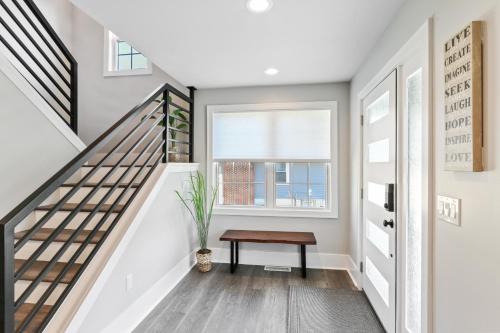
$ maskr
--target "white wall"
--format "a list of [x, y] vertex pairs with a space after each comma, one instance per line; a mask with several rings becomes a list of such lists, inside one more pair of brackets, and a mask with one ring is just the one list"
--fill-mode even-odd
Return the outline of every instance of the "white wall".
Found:
[[[130, 322], [139, 323], [143, 316], [147, 315], [154, 305], [150, 302], [154, 297], [146, 296], [146, 301], [139, 299], [152, 290], [156, 295], [158, 301], [166, 295], [167, 288], [159, 288], [155, 285], [196, 249], [196, 240], [194, 236], [194, 225], [188, 214], [182, 206], [174, 191], [186, 189], [186, 183], [189, 172], [183, 172], [173, 173], [168, 171], [163, 171], [168, 174], [159, 180], [159, 191], [151, 202], [146, 214], [140, 221], [133, 221], [140, 224], [102, 288], [90, 311], [82, 322], [81, 326], [73, 329], [79, 332], [100, 332], [106, 328], [110, 332], [125, 332], [135, 328], [130, 326]], [[130, 273], [133, 278], [133, 287], [127, 294], [126, 289], [126, 278]], [[176, 271], [175, 278], [182, 278], [182, 274]], [[120, 319], [120, 315], [125, 315], [129, 318]], [[141, 306], [137, 306], [136, 302], [140, 302]]]
[[[354, 78], [351, 87], [351, 138], [352, 142], [351, 161], [353, 166], [359, 165], [359, 109], [356, 98], [359, 92], [390, 58], [429, 17], [434, 16], [434, 77], [435, 167], [436, 193], [448, 195], [462, 199], [462, 227], [457, 227], [438, 220], [434, 223], [434, 332], [500, 332], [500, 247], [497, 242], [500, 231], [500, 206], [497, 201], [500, 196], [500, 131], [500, 118], [497, 114], [500, 97], [498, 93], [500, 76], [500, 3], [495, 0], [408, 0]], [[473, 20], [482, 20], [486, 22], [485, 47], [485, 95], [484, 121], [487, 171], [479, 173], [444, 172], [444, 112], [443, 45], [452, 35]], [[360, 256], [357, 250], [357, 195], [352, 192], [352, 234], [350, 252], [358, 261]], [[353, 177], [353, 188], [357, 188], [359, 180]]]
[[3, 217], [67, 163], [70, 159], [80, 152], [45, 115], [23, 93], [4, 72], [0, 69], [0, 99], [2, 106], [0, 116], [0, 216]]
[[[200, 170], [206, 171], [206, 106], [216, 104], [240, 104], [257, 103], [319, 101], [334, 100], [338, 102], [339, 134], [339, 170], [340, 192], [339, 219], [285, 218], [275, 217], [214, 216], [209, 239], [209, 247], [214, 248], [228, 248], [228, 244], [217, 241], [225, 229], [250, 229], [273, 230], [306, 231], [314, 231], [319, 245], [310, 247], [309, 253], [346, 254], [348, 250], [349, 226], [349, 176], [349, 83], [331, 84], [302, 85], [213, 89], [200, 90], [195, 93], [195, 120], [194, 157], [195, 161], [200, 163]], [[297, 248], [293, 246], [254, 244], [243, 244], [241, 248], [252, 250], [297, 252]]]

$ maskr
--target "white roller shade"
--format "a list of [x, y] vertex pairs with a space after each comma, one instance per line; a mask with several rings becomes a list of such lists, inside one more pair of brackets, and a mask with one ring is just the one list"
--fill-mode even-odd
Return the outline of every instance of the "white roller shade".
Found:
[[240, 159], [261, 160], [329, 160], [331, 156], [331, 110], [269, 110], [267, 111], [219, 112], [212, 113], [212, 156], [214, 160]]

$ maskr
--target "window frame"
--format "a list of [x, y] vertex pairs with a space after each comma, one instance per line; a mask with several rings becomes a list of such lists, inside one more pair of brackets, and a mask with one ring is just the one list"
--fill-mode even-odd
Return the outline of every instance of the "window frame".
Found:
[[[118, 52], [118, 41], [120, 40], [111, 30], [104, 29], [104, 35], [103, 58], [103, 77], [124, 76], [148, 75], [152, 75], [152, 62], [143, 54], [147, 61], [147, 68], [143, 69], [118, 70], [117, 66], [118, 64], [117, 60]], [[136, 50], [129, 42], [123, 41], [131, 46], [131, 50]], [[138, 53], [142, 54], [141, 52]]]
[[[338, 122], [337, 101], [320, 101], [315, 102], [272, 103], [254, 104], [216, 105], [207, 105], [207, 163], [206, 167], [207, 183], [209, 187], [216, 185], [216, 167], [212, 155], [213, 115], [216, 113], [226, 112], [233, 113], [237, 112], [287, 110], [293, 111], [314, 110], [329, 110], [331, 113], [331, 130], [330, 141], [331, 152], [329, 160], [296, 160], [278, 161], [256, 160], [244, 160], [248, 162], [265, 162], [266, 178], [265, 186], [266, 192], [266, 207], [250, 206], [214, 206], [213, 215], [256, 216], [299, 217], [312, 218], [335, 219], [339, 218], [339, 174], [338, 147], [338, 137], [339, 133]], [[327, 180], [328, 184], [327, 195], [327, 201], [328, 205], [325, 209], [314, 208], [275, 207], [275, 195], [274, 162], [298, 163], [302, 162], [319, 163], [328, 163]]]

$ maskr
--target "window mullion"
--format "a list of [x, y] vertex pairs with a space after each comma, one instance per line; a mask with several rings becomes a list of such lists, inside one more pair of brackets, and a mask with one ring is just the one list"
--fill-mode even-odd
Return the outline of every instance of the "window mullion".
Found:
[[266, 176], [266, 182], [265, 186], [266, 190], [266, 208], [274, 208], [275, 198], [275, 190], [274, 169], [274, 163], [270, 162], [266, 162], [265, 164]]

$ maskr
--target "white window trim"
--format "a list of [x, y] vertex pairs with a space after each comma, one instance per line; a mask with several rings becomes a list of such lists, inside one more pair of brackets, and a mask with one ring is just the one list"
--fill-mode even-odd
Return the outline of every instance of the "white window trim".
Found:
[[104, 28], [103, 62], [103, 76], [106, 77], [134, 76], [141, 75], [152, 75], [152, 62], [147, 58], [147, 69], [141, 69], [127, 70], [119, 71], [115, 69], [116, 67], [115, 60], [116, 62], [116, 54], [115, 46], [116, 40], [110, 39], [110, 31]]
[[[214, 163], [212, 153], [213, 144], [212, 141], [213, 117], [214, 113], [282, 110], [330, 110], [331, 114], [331, 159], [326, 161], [317, 161], [330, 163], [328, 174], [330, 184], [328, 194], [328, 201], [329, 207], [324, 209], [313, 208], [309, 209], [292, 208], [228, 207], [215, 206], [213, 212], [216, 215], [257, 216], [294, 217], [312, 218], [335, 219], [339, 217], [339, 171], [338, 150], [338, 128], [337, 101], [321, 101], [319, 102], [266, 103], [262, 104], [213, 105], [207, 105], [207, 183], [209, 188], [215, 185], [213, 182], [215, 176]], [[275, 177], [268, 172], [267, 177], [267, 185], [269, 185], [269, 177]], [[305, 162], [309, 161], [290, 160], [285, 162]], [[266, 187], [266, 201], [269, 191]], [[269, 169], [266, 165], [266, 170]]]

